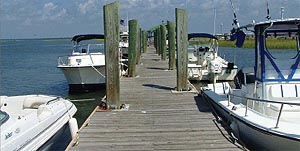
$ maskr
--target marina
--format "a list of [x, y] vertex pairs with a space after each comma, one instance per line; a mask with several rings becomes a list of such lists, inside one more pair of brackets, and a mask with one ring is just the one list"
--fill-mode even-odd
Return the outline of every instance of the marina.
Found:
[[224, 127], [216, 121], [208, 105], [198, 94], [196, 90], [189, 92], [175, 92], [176, 80], [176, 70], [168, 70], [168, 61], [160, 61], [160, 56], [156, 54], [154, 49], [150, 47], [145, 54], [142, 55], [141, 63], [137, 67], [137, 77], [133, 78], [129, 78], [125, 77], [121, 79], [120, 89], [121, 103], [129, 105], [127, 109], [112, 111], [105, 111], [95, 110], [85, 124], [78, 133], [78, 140], [74, 140], [73, 143], [78, 141], [78, 144], [66, 150], [243, 150], [240, 146], [231, 142], [230, 136]]

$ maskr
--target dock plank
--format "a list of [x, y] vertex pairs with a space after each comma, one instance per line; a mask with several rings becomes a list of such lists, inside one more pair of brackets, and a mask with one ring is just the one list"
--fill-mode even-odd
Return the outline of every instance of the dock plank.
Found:
[[176, 86], [176, 70], [168, 71], [168, 61], [161, 61], [160, 56], [156, 55], [154, 48], [148, 48], [147, 53], [142, 55], [141, 64], [136, 66], [138, 76], [134, 78], [122, 78], [120, 83], [121, 103], [129, 104], [130, 106], [128, 111], [95, 112], [91, 117], [87, 126], [82, 129], [79, 133], [78, 145], [73, 146], [70, 150], [78, 151], [91, 150], [119, 151], [156, 150], [195, 150], [210, 151], [219, 150], [217, 151], [229, 150], [233, 151], [238, 150], [244, 150], [239, 145], [232, 142], [226, 128], [216, 121], [209, 107], [203, 99], [196, 93], [172, 93]]

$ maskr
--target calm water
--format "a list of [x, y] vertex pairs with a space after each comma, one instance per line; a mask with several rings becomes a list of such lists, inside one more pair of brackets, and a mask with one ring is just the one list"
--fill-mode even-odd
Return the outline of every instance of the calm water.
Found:
[[77, 101], [73, 103], [78, 107], [78, 111], [75, 116], [78, 120], [79, 126], [83, 123], [86, 118], [99, 102], [99, 101], [104, 95], [106, 91], [101, 91], [93, 93], [73, 95], [68, 95], [68, 85], [62, 72], [57, 67], [57, 57], [71, 54], [72, 43], [69, 39], [57, 40], [50, 40], [9, 40], [0, 42], [0, 95], [14, 96], [15, 95], [41, 94], [55, 95], [70, 98], [71, 100], [92, 99], [96, 99], [93, 101]]

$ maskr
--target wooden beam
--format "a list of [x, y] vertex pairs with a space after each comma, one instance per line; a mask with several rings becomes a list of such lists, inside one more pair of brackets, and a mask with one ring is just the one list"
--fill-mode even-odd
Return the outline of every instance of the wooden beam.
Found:
[[158, 36], [157, 40], [158, 54], [159, 55], [161, 55], [161, 31], [160, 27], [158, 28], [157, 29], [157, 36]]
[[136, 70], [135, 66], [136, 68], [137, 47], [137, 40], [138, 24], [136, 19], [134, 19], [129, 21], [129, 40], [128, 57], [128, 76], [130, 77], [134, 77], [136, 75], [135, 70]]
[[169, 21], [167, 22], [168, 32], [168, 46], [169, 50], [168, 48], [169, 54], [169, 70], [174, 70], [175, 68], [175, 26], [174, 22]]
[[175, 9], [176, 17], [176, 26], [177, 44], [176, 42], [177, 48], [177, 91], [187, 91], [188, 89], [188, 76], [187, 72], [188, 56], [187, 52], [188, 46], [187, 44], [188, 42], [187, 26], [188, 22], [187, 11], [177, 8]]
[[166, 60], [166, 26], [164, 25], [160, 25], [161, 33], [161, 58], [162, 60]]
[[146, 30], [144, 30], [143, 33], [143, 53], [146, 53], [147, 52], [148, 40], [148, 35]]
[[104, 15], [104, 33], [105, 37], [104, 41], [105, 53], [106, 78], [106, 102], [109, 107], [115, 108], [119, 108], [120, 104], [120, 79], [119, 74], [120, 76], [119, 59], [119, 21], [120, 23], [119, 14], [119, 6], [120, 6], [119, 2], [115, 2], [106, 5], [103, 7]]
[[137, 24], [138, 28], [137, 29], [137, 42], [136, 40], [137, 44], [137, 48], [136, 53], [137, 54], [136, 57], [136, 64], [139, 64], [140, 63], [141, 51], [141, 29], [139, 25], [140, 24]]

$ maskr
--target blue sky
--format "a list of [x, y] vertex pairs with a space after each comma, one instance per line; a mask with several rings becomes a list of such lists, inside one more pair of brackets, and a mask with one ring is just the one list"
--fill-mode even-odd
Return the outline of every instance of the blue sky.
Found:
[[[103, 33], [103, 5], [116, 1], [114, 0], [0, 0], [0, 39], [29, 38], [43, 38], [70, 37], [77, 34], [92, 33]], [[231, 7], [230, 0], [119, 0], [120, 4], [120, 18], [126, 19], [128, 14], [128, 19], [137, 19], [143, 29], [148, 29], [156, 25], [160, 24], [162, 20], [166, 20], [175, 21], [175, 8], [181, 8], [188, 10], [188, 28], [189, 32], [202, 32], [213, 33], [214, 29], [214, 7], [216, 10], [216, 24], [215, 29], [216, 33], [224, 32], [228, 32], [231, 28], [233, 13]], [[256, 22], [265, 21], [267, 0], [232, 0], [236, 10], [237, 16], [241, 25], [247, 24], [255, 20]], [[280, 18], [280, 8], [284, 6], [284, 17], [300, 17], [300, 0], [268, 0], [272, 19]]]

